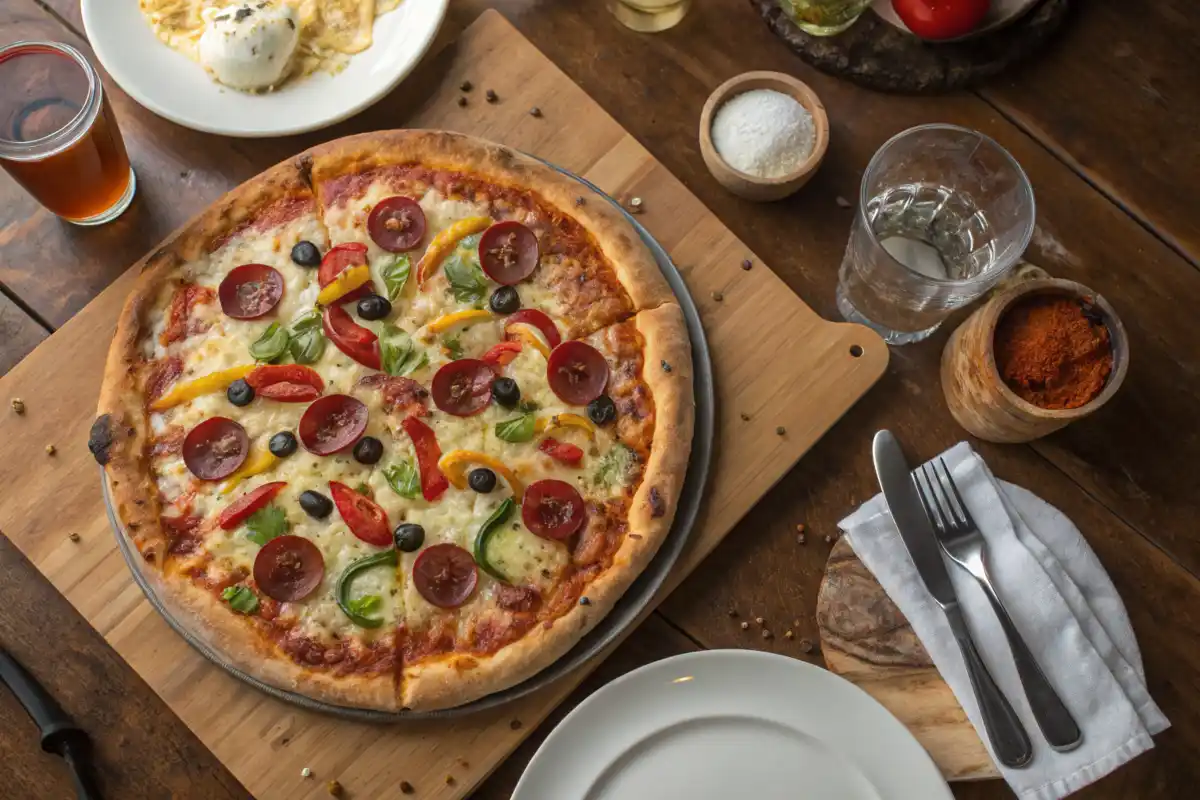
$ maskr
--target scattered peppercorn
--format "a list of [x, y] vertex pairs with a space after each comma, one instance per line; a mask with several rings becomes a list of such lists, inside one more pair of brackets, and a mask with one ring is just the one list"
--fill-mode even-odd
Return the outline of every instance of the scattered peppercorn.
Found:
[[469, 769], [470, 765], [466, 759], [459, 759], [460, 766], [464, 769]]
[[415, 789], [412, 784], [407, 781], [400, 781], [400, 790], [403, 794], [410, 795], [414, 793]]
[[530, 116], [537, 118], [542, 117], [542, 112], [540, 108], [534, 105], [529, 111]]
[[485, 98], [488, 103], [494, 103], [498, 101], [498, 96], [495, 91], [491, 89], [487, 89], [485, 93]]
[[460, 85], [460, 89], [464, 92], [470, 92], [473, 88], [473, 84], [468, 80], [464, 80]]
[[575, 205], [580, 208], [586, 204], [586, 199], [582, 196], [577, 196], [575, 199]]
[[10, 402], [12, 409], [18, 415], [24, 415], [26, 407], [22, 400], [18, 398], [13, 398]]
[[81, 536], [76, 532], [71, 532], [68, 537], [71, 542], [77, 543], [81, 541]]
[[794, 638], [794, 632], [790, 629], [786, 631], [784, 635], [786, 639], [790, 640]]
[[851, 208], [851, 203], [847, 199], [841, 196], [836, 196], [835, 201], [836, 205], [841, 208]]
[[748, 258], [741, 261], [741, 268], [745, 271], [749, 271], [752, 267], [752, 261]]
[[583, 606], [587, 606], [591, 604], [591, 602], [589, 598], [585, 596], [581, 596], [579, 600], [579, 604]]
[[712, 299], [717, 302], [721, 302], [723, 299], [723, 293], [715, 290], [712, 294]]
[[510, 729], [514, 731], [519, 730], [522, 726], [522, 722], [518, 719], [514, 719], [510, 721]]
[[54, 444], [49, 444], [45, 446], [45, 451], [48, 456], [54, 456], [56, 453], [56, 448]]
[[828, 544], [833, 542], [833, 538], [831, 535], [826, 535], [824, 538], [824, 542]]
[[640, 197], [634, 196], [628, 202], [628, 208], [629, 212], [636, 215], [642, 213], [643, 209], [643, 201]]
[[740, 416], [743, 421], [748, 421], [752, 418], [749, 414], [745, 412], [741, 412]]
[[778, 426], [775, 431], [777, 435], [782, 436], [786, 435], [786, 428], [783, 426]]
[[327, 783], [327, 790], [329, 794], [335, 797], [340, 797], [344, 795], [344, 790], [341, 784], [338, 781], [334, 780]]
[[460, 96], [457, 100], [457, 104], [461, 107], [466, 107], [468, 104], [468, 99], [464, 96]]
[[761, 634], [763, 639], [766, 640], [772, 638], [772, 635], [770, 631], [766, 629], [764, 629]]
[[727, 611], [728, 616], [735, 619], [738, 615], [737, 609], [732, 608]]
[[454, 785], [456, 783], [455, 778], [451, 775], [447, 774], [445, 778], [445, 783], [450, 786]]
[[814, 649], [814, 645], [810, 640], [806, 639], [802, 639], [800, 643], [800, 647], [803, 653], [810, 653]]
[[740, 626], [742, 630], [748, 630], [750, 626], [748, 622], [744, 621], [740, 623]]
[[793, 619], [793, 627], [799, 627], [800, 625], [800, 621], [799, 619], [795, 619], [794, 621]]
[[797, 543], [802, 545], [806, 543], [806, 538], [805, 534], [801, 533], [797, 535]]
[[765, 621], [763, 617], [760, 616], [755, 618], [755, 622], [759, 625], [763, 625]]

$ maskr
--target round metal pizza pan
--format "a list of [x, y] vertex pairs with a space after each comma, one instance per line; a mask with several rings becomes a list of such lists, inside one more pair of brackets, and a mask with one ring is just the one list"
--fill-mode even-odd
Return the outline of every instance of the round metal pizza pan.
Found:
[[353, 708], [318, 701], [264, 683], [232, 666], [215, 647], [169, 608], [133, 545], [123, 531], [113, 509], [107, 480], [101, 479], [108, 516], [121, 551], [135, 579], [149, 601], [172, 628], [205, 657], [235, 677], [272, 696], [304, 708], [356, 720], [378, 723], [395, 723], [409, 720], [454, 718], [493, 708], [540, 690], [576, 670], [610, 645], [638, 618], [660, 588], [688, 540], [699, 514], [713, 449], [715, 400], [711, 359], [697, 309], [680, 274], [665, 251], [637, 220], [590, 182], [554, 166], [614, 205], [627, 219], [650, 249], [681, 305], [691, 341], [696, 408], [694, 436], [688, 471], [672, 529], [647, 568], [632, 584], [608, 615], [564, 656], [526, 681], [468, 704], [445, 710], [425, 712], [400, 711], [392, 712]]

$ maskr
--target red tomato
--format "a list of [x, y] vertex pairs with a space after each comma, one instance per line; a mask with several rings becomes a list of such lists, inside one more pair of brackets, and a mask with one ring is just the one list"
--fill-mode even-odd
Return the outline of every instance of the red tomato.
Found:
[[324, 309], [322, 321], [323, 331], [339, 350], [357, 362], [376, 370], [381, 369], [381, 358], [378, 337], [370, 330], [357, 324], [346, 310], [337, 304]]
[[483, 355], [481, 360], [496, 370], [514, 360], [522, 349], [521, 343], [516, 341], [505, 341], [497, 344], [491, 348]]
[[273, 309], [282, 299], [284, 292], [284, 281], [282, 275], [272, 267], [261, 264], [253, 263], [239, 266], [229, 272], [218, 287], [218, 297], [224, 313], [231, 318], [244, 320], [262, 317]]
[[442, 454], [434, 432], [430, 427], [415, 417], [409, 416], [401, 424], [413, 443], [416, 452], [423, 496], [425, 500], [431, 502], [437, 500], [449, 486], [449, 481], [437, 466]]
[[[367, 245], [360, 243], [352, 242], [335, 246], [328, 251], [323, 258], [318, 273], [318, 281], [321, 288], [325, 287], [335, 279], [345, 269], [355, 266], [368, 264], [367, 251]], [[338, 301], [339, 305], [350, 301], [354, 301], [374, 293], [373, 282], [368, 283], [346, 294]]]
[[524, 323], [532, 325], [541, 331], [546, 339], [548, 345], [553, 351], [562, 341], [561, 335], [554, 321], [546, 314], [536, 309], [521, 309], [505, 318], [505, 327], [515, 323]]
[[302, 365], [264, 365], [257, 367], [247, 375], [246, 380], [259, 396], [283, 402], [308, 402], [320, 396], [325, 384], [318, 372], [310, 367]]
[[232, 530], [236, 528], [250, 516], [267, 505], [286, 486], [288, 482], [272, 482], [261, 486], [241, 496], [223, 509], [218, 518], [218, 525], [225, 530]]
[[341, 516], [353, 534], [361, 540], [373, 545], [382, 547], [392, 544], [391, 526], [385, 511], [372, 500], [364, 495], [337, 481], [330, 481], [329, 485], [332, 498]]
[[538, 449], [548, 456], [562, 463], [572, 466], [578, 466], [584, 455], [582, 448], [572, 444], [560, 442], [552, 437], [547, 437], [540, 442]]
[[990, 0], [891, 0], [894, 10], [911, 32], [924, 39], [933, 40], [951, 39], [966, 35], [979, 26], [990, 8]]

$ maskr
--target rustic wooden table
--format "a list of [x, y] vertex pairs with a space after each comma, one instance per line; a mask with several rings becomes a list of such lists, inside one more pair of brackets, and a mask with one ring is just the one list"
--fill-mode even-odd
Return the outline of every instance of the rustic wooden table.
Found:
[[[635, 136], [822, 315], [835, 318], [834, 284], [852, 213], [836, 200], [854, 197], [862, 169], [885, 138], [914, 124], [944, 120], [983, 130], [1009, 149], [1030, 174], [1038, 199], [1038, 228], [1029, 258], [1056, 274], [1085, 283], [1111, 299], [1129, 330], [1133, 353], [1129, 378], [1114, 401], [1094, 417], [1029, 446], [979, 446], [998, 476], [1034, 489], [1082, 528], [1125, 599], [1143, 650], [1151, 691], [1174, 724], [1153, 751], [1080, 794], [1080, 798], [1175, 798], [1194, 795], [1200, 768], [1200, 537], [1193, 535], [1200, 507], [1200, 440], [1195, 421], [1200, 395], [1200, 338], [1193, 322], [1200, 300], [1200, 206], [1193, 189], [1200, 163], [1200, 68], [1193, 49], [1200, 36], [1200, 10], [1188, 0], [1166, 0], [1134, 7], [1118, 0], [1079, 3], [1059, 39], [1042, 58], [976, 92], [929, 99], [879, 95], [827, 77], [806, 67], [769, 33], [746, 0], [701, 0], [679, 28], [653, 37], [630, 33], [609, 17], [601, 0], [454, 0], [443, 37], [449, 40], [487, 7], [497, 7]], [[802, 640], [816, 640], [813, 604], [837, 519], [876, 491], [867, 445], [874, 430], [889, 426], [923, 459], [963, 438], [944, 406], [936, 373], [944, 331], [931, 342], [894, 351], [889, 372], [635, 634], [475, 793], [480, 798], [506, 798], [541, 739], [569, 709], [605, 682], [649, 661], [697, 648], [761, 648], [820, 663]], [[59, 223], [5, 177], [0, 177], [0, 373], [11, 367], [172, 229], [222, 193], [282, 157], [323, 139], [357, 131], [355, 119], [318, 134], [267, 141], [225, 139], [185, 130], [157, 118], [106, 83], [139, 176], [139, 198], [119, 222], [91, 231]], [[101, 777], [109, 797], [244, 798], [248, 794], [52, 587], [0, 535], [0, 642], [22, 660], [94, 736]], [[700, 106], [716, 84], [748, 69], [776, 69], [800, 76], [822, 96], [831, 120], [831, 146], [822, 171], [798, 197], [773, 205], [755, 205], [725, 194], [703, 167], [695, 132]], [[71, 797], [65, 771], [38, 748], [34, 729], [10, 696], [0, 695], [0, 779], [5, 797]], [[6, 0], [0, 7], [2, 40], [43, 38], [85, 45], [77, 0]], [[794, 640], [741, 631], [729, 609], [796, 631]], [[959, 798], [1011, 797], [1003, 783], [956, 784]], [[807, 544], [798, 544], [794, 527], [808, 527]]]

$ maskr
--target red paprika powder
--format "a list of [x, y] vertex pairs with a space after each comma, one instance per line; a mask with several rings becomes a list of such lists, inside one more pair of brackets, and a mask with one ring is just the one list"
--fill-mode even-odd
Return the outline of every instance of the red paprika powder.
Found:
[[1002, 379], [1018, 396], [1030, 403], [1046, 409], [1072, 409], [1085, 405], [1102, 391], [1113, 367], [1113, 354], [1109, 331], [1093, 306], [1078, 299], [1059, 295], [1030, 295], [1018, 301], [1008, 309], [998, 323], [994, 339], [995, 358]]

